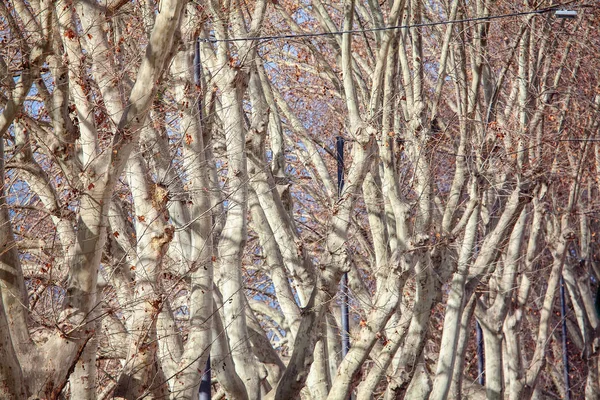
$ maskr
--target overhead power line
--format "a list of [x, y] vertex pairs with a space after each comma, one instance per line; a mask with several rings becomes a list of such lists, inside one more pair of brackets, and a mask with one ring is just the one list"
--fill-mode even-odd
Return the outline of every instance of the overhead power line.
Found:
[[212, 38], [204, 38], [198, 39], [202, 42], [208, 43], [231, 42], [258, 41], [262, 41], [286, 39], [295, 39], [352, 34], [375, 32], [415, 28], [428, 27], [442, 25], [471, 22], [482, 22], [508, 18], [520, 17], [530, 15], [543, 14], [556, 11], [556, 7], [552, 7], [538, 10], [488, 16], [431, 22], [406, 25], [389, 26], [385, 27], [363, 29], [345, 30], [326, 32], [305, 33], [295, 34], [286, 34], [252, 37], [243, 37], [222, 39]]
[[588, 139], [582, 138], [581, 139], [575, 138], [571, 138], [567, 139], [557, 139], [552, 141], [557, 142], [600, 142], [600, 139], [596, 138], [586, 138]]

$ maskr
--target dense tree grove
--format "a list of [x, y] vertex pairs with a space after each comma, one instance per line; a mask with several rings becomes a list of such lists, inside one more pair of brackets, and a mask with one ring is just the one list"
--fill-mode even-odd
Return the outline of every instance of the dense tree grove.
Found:
[[[600, 201], [600, 76], [600, 6], [569, 2], [578, 18], [559, 19], [550, 0], [192, 0], [0, 0], [0, 397], [8, 399], [196, 399], [210, 353], [213, 398], [244, 399], [397, 399], [497, 399], [598, 398], [600, 394]], [[339, 282], [347, 275], [350, 350], [342, 357]], [[343, 186], [337, 182], [336, 139], [344, 139]], [[567, 313], [560, 313], [561, 287]], [[569, 360], [569, 384], [562, 371]]]

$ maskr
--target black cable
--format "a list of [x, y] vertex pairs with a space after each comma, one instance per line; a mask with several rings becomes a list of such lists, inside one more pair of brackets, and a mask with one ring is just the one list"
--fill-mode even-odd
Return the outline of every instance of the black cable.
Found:
[[539, 10], [523, 12], [505, 14], [490, 16], [459, 19], [433, 22], [421, 23], [409, 25], [403, 25], [364, 29], [360, 29], [340, 31], [295, 34], [287, 34], [255, 37], [222, 39], [212, 38], [204, 38], [199, 40], [206, 43], [233, 42], [270, 40], [302, 38], [317, 37], [350, 34], [373, 32], [426, 27], [450, 24], [459, 23], [483, 21], [489, 21], [506, 18], [548, 13], [557, 10], [553, 7]]
[[598, 138], [580, 139], [575, 138], [571, 139], [558, 139], [552, 141], [554, 142], [600, 142], [600, 139]]

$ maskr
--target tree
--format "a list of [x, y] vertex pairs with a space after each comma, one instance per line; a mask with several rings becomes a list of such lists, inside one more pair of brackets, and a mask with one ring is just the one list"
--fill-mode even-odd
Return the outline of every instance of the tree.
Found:
[[[15, 1], [0, 4], [3, 47], [0, 51], [1, 146], [0, 239], [1, 290], [0, 327], [2, 396], [13, 398], [195, 398], [209, 353], [217, 392], [232, 399], [346, 399], [353, 391], [357, 398], [522, 398], [598, 392], [598, 316], [594, 303], [599, 280], [594, 196], [597, 192], [599, 80], [592, 66], [597, 57], [598, 9], [585, 7], [575, 21], [556, 20], [548, 2], [517, 5], [495, 1], [426, 1], [417, 0], [320, 2], [263, 1], [151, 2]], [[566, 387], [556, 366], [562, 365], [555, 300], [562, 276], [567, 291], [569, 351], [580, 389]], [[348, 273], [352, 322], [350, 352], [341, 359], [337, 294], [341, 277]], [[475, 319], [483, 329], [486, 384], [475, 384], [473, 331]], [[343, 190], [335, 188], [334, 137], [344, 136], [348, 149]]]

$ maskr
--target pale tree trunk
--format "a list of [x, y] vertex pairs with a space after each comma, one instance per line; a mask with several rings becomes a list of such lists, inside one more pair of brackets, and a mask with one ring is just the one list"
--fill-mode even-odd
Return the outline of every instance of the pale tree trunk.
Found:
[[396, 353], [400, 348], [407, 333], [414, 313], [402, 303], [400, 307], [402, 311], [399, 317], [390, 319], [386, 328], [386, 331], [393, 329], [392, 335], [388, 333], [386, 338], [387, 342], [376, 356], [372, 357], [374, 364], [367, 376], [358, 387], [356, 398], [358, 400], [368, 400], [372, 397], [374, 390], [388, 370]]
[[[26, 129], [16, 123], [15, 128], [15, 141], [19, 144], [21, 151], [16, 158], [17, 162], [13, 166], [20, 169], [21, 174], [40, 198], [41, 202], [51, 215], [61, 244], [62, 250], [56, 258], [56, 266], [55, 273], [63, 274], [72, 263], [76, 252], [76, 235], [72, 218], [60, 202], [57, 192], [49, 177], [35, 159], [31, 147], [30, 137]], [[55, 82], [55, 87], [51, 95], [43, 85], [38, 83], [37, 88], [41, 94], [51, 117], [54, 137], [46, 143], [50, 151], [57, 157], [67, 176], [75, 185], [79, 184], [78, 167], [78, 162], [83, 161], [83, 155], [79, 155], [82, 160], [76, 160], [77, 155], [73, 154], [74, 128], [70, 119], [64, 118], [67, 108], [69, 95], [68, 90], [67, 70], [60, 57], [54, 55], [49, 57], [48, 63], [53, 74], [59, 77]], [[76, 376], [72, 383], [72, 391], [82, 398], [95, 398], [95, 365], [96, 341], [92, 339], [86, 345], [82, 355], [83, 358], [76, 361], [74, 372]], [[17, 342], [24, 346], [28, 343], [21, 332], [16, 332]], [[10, 299], [5, 299], [5, 304], [12, 308], [11, 303], [14, 303], [15, 293], [10, 293]], [[8, 313], [16, 318], [23, 314], [17, 309]], [[21, 323], [13, 326], [27, 329], [27, 323]], [[93, 123], [88, 131], [84, 128], [84, 135], [94, 131]], [[88, 148], [86, 161], [89, 157], [96, 154]], [[15, 283], [24, 285], [22, 275]], [[31, 351], [31, 348], [19, 347], [25, 352]], [[82, 99], [81, 107], [86, 108], [86, 101]], [[72, 46], [67, 46], [71, 52], [71, 57], [74, 57]], [[95, 328], [91, 327], [87, 329], [94, 334]], [[89, 319], [94, 319], [90, 312]], [[70, 16], [69, 12], [61, 14]]]
[[[82, 198], [82, 223], [78, 230], [78, 250], [75, 258], [76, 264], [83, 264], [85, 258], [89, 268], [72, 268], [71, 283], [68, 291], [77, 292], [83, 286], [85, 292], [95, 293], [96, 288], [97, 268], [106, 237], [105, 220], [112, 190], [128, 159], [133, 146], [132, 133], [142, 126], [157, 86], [148, 83], [160, 79], [172, 45], [174, 34], [172, 26], [179, 24], [183, 1], [166, 2], [156, 20], [146, 52], [130, 95], [130, 101], [121, 114], [121, 96], [114, 86], [107, 81], [108, 74], [97, 71], [99, 79], [107, 82], [102, 88], [107, 106], [118, 119], [117, 132], [114, 139], [112, 151], [95, 160], [88, 170], [92, 171], [84, 183], [91, 194]], [[161, 297], [146, 297], [153, 294], [159, 265], [172, 238], [173, 230], [162, 222], [166, 201], [160, 188], [147, 185], [147, 177], [139, 158], [131, 161], [129, 165], [133, 171], [134, 195], [138, 200], [135, 205], [141, 213], [138, 223], [138, 248], [144, 252], [144, 256], [139, 258], [137, 267], [139, 279], [136, 283], [136, 304], [130, 328], [136, 329], [134, 335], [138, 339], [130, 341], [127, 363], [120, 377], [117, 392], [129, 398], [145, 394], [149, 386], [148, 378], [154, 372], [159, 373], [160, 380], [165, 380], [154, 364], [155, 342], [155, 316], [162, 302]], [[94, 22], [96, 10], [84, 9], [79, 11], [90, 18], [90, 26], [99, 29], [88, 38], [105, 44], [105, 34]], [[107, 69], [111, 64], [104, 57], [108, 54], [100, 52], [95, 60]], [[88, 296], [88, 314], [90, 310], [89, 304], [94, 305], [95, 296]], [[104, 171], [102, 181], [93, 175]], [[143, 227], [151, 228], [151, 232], [145, 232]], [[140, 370], [135, 366], [140, 364], [145, 366]], [[154, 219], [145, 220], [145, 214]], [[99, 231], [88, 232], [92, 228]]]
[[[23, 278], [14, 241], [5, 201], [6, 197], [3, 193], [1, 198], [2, 238], [2, 267], [8, 274], [4, 279], [3, 304], [0, 316], [4, 321], [5, 326], [15, 331], [14, 339], [17, 344], [21, 363], [27, 367], [22, 372], [17, 360], [9, 330], [2, 330], [2, 351], [5, 355], [7, 371], [3, 368], [2, 379], [7, 383], [1, 387], [9, 397], [23, 398], [26, 393], [41, 393], [51, 398], [57, 397], [63, 387], [76, 359], [88, 340], [84, 339], [75, 344], [58, 337], [53, 337], [39, 350], [33, 347], [28, 335], [25, 308], [22, 300], [25, 294], [19, 289], [24, 287]], [[25, 70], [17, 83], [11, 82], [10, 95], [0, 117], [0, 136], [4, 135], [21, 107], [31, 86], [32, 73], [36, 70], [40, 59], [42, 47], [30, 49], [23, 45], [23, 56], [30, 58], [30, 67]], [[0, 168], [2, 179], [2, 191], [4, 194], [4, 158], [2, 158]], [[60, 354], [58, 364], [43, 358]], [[0, 67], [6, 72], [5, 60], [0, 58]], [[0, 11], [10, 19], [6, 9], [3, 4]], [[6, 305], [12, 307], [7, 321]], [[43, 37], [39, 36], [39, 47], [44, 45]], [[58, 371], [59, 361], [63, 361], [62, 371]], [[13, 318], [21, 319], [18, 324], [9, 320]], [[62, 343], [62, 353], [55, 353]], [[1, 152], [4, 156], [3, 138]], [[36, 368], [40, 365], [47, 365], [42, 369]], [[5, 296], [12, 292], [9, 299]], [[24, 12], [23, 8], [19, 10], [20, 14]], [[92, 277], [92, 286], [96, 282]], [[77, 325], [76, 330], [82, 327]], [[21, 381], [24, 374], [25, 380]], [[52, 384], [47, 384], [49, 379]]]
[[329, 374], [329, 368], [327, 354], [327, 344], [325, 340], [324, 329], [326, 329], [325, 322], [325, 318], [317, 328], [322, 333], [318, 336], [322, 338], [316, 342], [313, 356], [314, 358], [306, 383], [309, 390], [310, 394], [313, 399], [326, 399], [331, 387], [331, 377]]
[[277, 383], [283, 373], [285, 366], [278, 353], [273, 347], [264, 330], [261, 326], [259, 321], [252, 308], [247, 307], [247, 317], [250, 340], [252, 345], [253, 351], [259, 362], [259, 375], [261, 382], [262, 395], [271, 390]]
[[[467, 225], [461, 248], [458, 264], [458, 271], [453, 275], [452, 284], [447, 302], [444, 323], [440, 354], [433, 387], [431, 395], [433, 399], [445, 399], [449, 390], [452, 378], [455, 356], [454, 350], [460, 333], [460, 318], [462, 311], [465, 285], [468, 273], [469, 263], [473, 249], [479, 215], [478, 207], [472, 214]], [[470, 193], [476, 193], [473, 188]]]
[[[256, 54], [256, 49], [252, 42], [238, 43], [238, 54], [242, 62], [235, 69], [230, 62], [230, 51], [228, 42], [219, 42], [216, 53], [210, 46], [204, 45], [202, 53], [207, 63], [209, 72], [214, 74], [214, 82], [221, 92], [221, 104], [219, 115], [224, 127], [227, 156], [227, 182], [226, 189], [228, 193], [226, 211], [227, 215], [218, 245], [217, 281], [224, 299], [224, 324], [228, 337], [236, 370], [240, 376], [250, 398], [257, 399], [261, 397], [261, 384], [258, 372], [258, 365], [249, 342], [245, 308], [247, 304], [242, 276], [242, 258], [247, 238], [248, 180], [246, 149], [246, 131], [243, 106], [243, 96], [248, 85], [250, 65]], [[247, 30], [241, 15], [235, 11], [241, 11], [238, 4], [231, 4], [233, 11], [231, 21], [234, 33], [239, 37], [253, 37], [259, 34], [266, 8], [266, 1], [258, 1], [252, 13], [252, 22]], [[230, 11], [229, 7], [221, 8], [217, 3], [209, 2], [210, 13], [220, 17], [215, 26], [215, 35], [223, 39], [227, 38], [228, 22], [223, 13]]]
[[548, 224], [552, 226], [551, 236], [554, 240], [554, 248], [552, 251], [553, 263], [542, 305], [539, 326], [537, 334], [535, 350], [524, 380], [524, 387], [520, 395], [522, 398], [527, 399], [532, 397], [541, 371], [545, 365], [546, 360], [545, 356], [546, 346], [548, 345], [551, 326], [550, 318], [552, 313], [556, 291], [558, 287], [567, 250], [567, 241], [571, 239], [571, 233], [567, 227], [567, 217], [563, 216], [560, 221], [556, 221], [556, 217]]
[[293, 278], [301, 304], [306, 304], [314, 283], [314, 268], [302, 245], [293, 220], [290, 215], [291, 205], [287, 189], [281, 193], [269, 189], [277, 185], [278, 178], [274, 177], [268, 169], [264, 156], [264, 128], [257, 128], [257, 124], [253, 122], [251, 151], [253, 156], [251, 160], [252, 176], [251, 184], [257, 195], [265, 216], [273, 233], [273, 238], [277, 244], [285, 265]]
[[501, 263], [503, 268], [498, 267], [494, 278], [497, 282], [498, 290], [491, 306], [487, 308], [482, 301], [478, 301], [477, 316], [484, 333], [486, 382], [486, 392], [488, 398], [498, 399], [503, 397], [504, 391], [504, 375], [502, 351], [502, 329], [509, 305], [511, 290], [515, 285], [515, 281], [521, 250], [522, 241], [527, 221], [525, 211], [523, 211], [511, 234], [505, 258]]
[[385, 222], [385, 210], [382, 210], [381, 205], [384, 201], [380, 190], [381, 184], [378, 171], [379, 166], [373, 165], [370, 172], [366, 175], [362, 190], [364, 195], [365, 203], [367, 209], [373, 242], [373, 246], [375, 254], [375, 270], [379, 270], [380, 266], [386, 265], [389, 256], [388, 251], [388, 234]]
[[248, 135], [248, 143], [250, 171], [250, 183], [257, 197], [265, 217], [286, 267], [295, 282], [301, 305], [305, 305], [314, 285], [314, 268], [301, 242], [288, 211], [284, 205], [283, 200], [277, 191], [270, 190], [277, 185], [268, 167], [264, 155], [265, 151], [266, 131], [268, 120], [268, 110], [264, 93], [262, 88], [269, 85], [258, 72], [253, 72], [249, 84], [250, 95], [253, 105], [253, 116], [252, 125]]
[[421, 358], [415, 367], [415, 371], [412, 379], [406, 391], [406, 398], [415, 399], [415, 400], [420, 399], [424, 400], [428, 398], [431, 391], [431, 381], [430, 376], [427, 370], [424, 359], [422, 353]]
[[[463, 300], [465, 293], [474, 290], [473, 286], [484, 274], [493, 272], [492, 260], [496, 258], [499, 245], [506, 236], [513, 228], [528, 198], [530, 188], [525, 185], [517, 185], [513, 190], [498, 221], [492, 231], [487, 235], [475, 260], [471, 264], [470, 259], [474, 246], [475, 232], [471, 232], [476, 226], [477, 220], [470, 220], [465, 232], [471, 231], [468, 241], [466, 232], [459, 258], [459, 267], [453, 278], [453, 282], [444, 319], [444, 331], [442, 337], [442, 351], [439, 358], [436, 373], [436, 377], [431, 395], [433, 399], [443, 399], [447, 397], [453, 371], [455, 356], [454, 351], [460, 330], [457, 328], [460, 321], [459, 317], [462, 313]], [[474, 186], [470, 192], [473, 198], [476, 191]], [[478, 218], [478, 213], [474, 212], [470, 218]]]
[[461, 318], [460, 331], [460, 336], [458, 340], [456, 352], [457, 353], [457, 357], [455, 361], [455, 367], [453, 372], [452, 381], [448, 398], [457, 400], [463, 397], [464, 366], [465, 362], [465, 355], [469, 341], [471, 330], [471, 323], [476, 304], [476, 295], [474, 294], [466, 304]]
[[486, 398], [495, 400], [503, 398], [503, 385], [504, 381], [503, 376], [502, 351], [502, 337], [500, 333], [495, 330], [490, 329], [487, 325], [481, 324], [484, 335], [485, 365], [485, 374]]
[[546, 188], [542, 186], [533, 201], [533, 215], [530, 227], [530, 231], [524, 263], [524, 273], [521, 277], [517, 291], [516, 302], [516, 308], [507, 317], [504, 324], [504, 335], [506, 346], [507, 355], [506, 359], [508, 376], [504, 377], [508, 379], [508, 399], [519, 399], [524, 386], [523, 357], [521, 347], [521, 342], [519, 333], [523, 316], [531, 287], [531, 282], [527, 274], [533, 270], [534, 261], [538, 255], [539, 247], [539, 237], [542, 231], [543, 211], [543, 204], [539, 199], [545, 196]]
[[303, 248], [300, 238], [295, 233], [283, 204], [277, 193], [270, 191], [275, 184], [262, 158], [262, 153], [258, 153], [257, 149], [253, 145], [250, 149], [254, 157], [250, 161], [252, 177], [250, 183], [257, 196], [265, 217], [269, 224], [269, 228], [273, 233], [273, 238], [278, 246], [285, 266], [294, 280], [297, 290], [301, 305], [306, 305], [314, 283], [314, 268], [306, 252]]
[[[0, 270], [9, 277], [8, 281], [17, 281], [19, 277], [14, 275], [20, 272], [18, 255], [9, 218], [4, 185], [5, 180], [4, 157], [4, 140], [2, 136], [10, 123], [6, 107], [0, 118], [0, 231]], [[3, 361], [0, 367], [0, 395], [7, 398], [24, 399], [27, 395], [23, 379], [23, 374], [11, 338], [10, 326], [6, 314], [4, 304], [0, 304], [0, 356]], [[3, 287], [2, 294], [7, 291]]]
[[409, 255], [400, 255], [398, 251], [392, 256], [386, 269], [382, 274], [388, 276], [381, 286], [381, 290], [375, 294], [375, 302], [364, 327], [360, 330], [359, 337], [353, 341], [351, 348], [339, 367], [330, 392], [327, 399], [345, 399], [350, 393], [353, 378], [366, 359], [392, 314], [396, 311], [405, 284], [416, 263], [423, 262], [423, 255], [413, 249]]
[[[2, 273], [2, 301], [0, 316], [2, 327], [0, 331], [1, 346], [0, 350], [7, 361], [0, 371], [0, 378], [2, 382], [0, 389], [2, 396], [13, 397], [17, 399], [24, 398], [27, 393], [27, 389], [23, 380], [23, 372], [17, 358], [17, 351], [26, 352], [32, 343], [27, 326], [27, 307], [28, 301], [23, 280], [23, 274], [9, 216], [7, 200], [4, 140], [4, 135], [8, 130], [19, 112], [32, 85], [33, 80], [32, 71], [27, 70], [23, 72], [18, 82], [11, 82], [9, 96], [0, 116], [0, 264], [0, 269]], [[0, 55], [0, 73], [8, 76], [8, 69], [4, 59]], [[5, 6], [0, 6], [3, 16], [6, 11]], [[35, 66], [38, 62], [32, 59]]]
[[84, 60], [81, 56], [83, 50], [80, 41], [69, 37], [68, 31], [75, 29], [74, 11], [72, 7], [67, 6], [63, 0], [56, 2], [57, 17], [60, 23], [59, 28], [61, 36], [66, 38], [63, 43], [69, 61], [68, 66], [69, 83], [68, 87], [71, 97], [74, 101], [78, 118], [80, 122], [80, 141], [81, 145], [79, 157], [83, 165], [88, 165], [98, 154], [98, 137], [87, 85], [75, 84], [71, 82], [82, 82], [84, 77]]
[[97, 397], [97, 378], [96, 357], [98, 349], [98, 337], [101, 323], [98, 319], [95, 324], [94, 336], [90, 338], [74, 368], [73, 373], [68, 379], [72, 386], [71, 391], [71, 398], [75, 399], [90, 400], [95, 400]]
[[337, 369], [341, 362], [342, 344], [340, 340], [341, 335], [338, 321], [331, 311], [325, 315], [327, 347], [328, 363], [329, 370], [328, 374], [330, 379], [335, 376]]
[[[588, 306], [588, 302], [585, 303], [591, 329], [591, 336], [585, 344], [588, 346], [587, 351], [588, 360], [587, 361], [588, 375], [586, 381], [586, 385], [585, 392], [586, 398], [595, 399], [600, 398], [600, 381], [599, 368], [597, 360], [598, 349], [596, 344], [597, 338], [592, 339], [596, 334], [599, 324], [599, 317], [593, 303]], [[581, 245], [580, 258], [583, 260], [588, 260], [590, 256], [589, 250], [590, 236], [590, 231], [588, 225], [588, 216], [582, 213], [580, 217], [580, 241]], [[583, 296], [589, 300], [593, 298], [588, 285], [588, 277], [581, 276], [578, 280], [581, 290]], [[587, 261], [582, 261], [580, 265], [585, 263]]]
[[158, 346], [156, 324], [163, 302], [163, 295], [160, 280], [160, 274], [163, 259], [172, 240], [174, 231], [173, 227], [165, 224], [167, 200], [166, 189], [152, 182], [140, 156], [135, 154], [128, 162], [127, 174], [129, 175], [129, 183], [133, 195], [135, 211], [138, 216], [136, 227], [138, 262], [135, 267], [136, 275], [132, 311], [127, 327], [130, 334], [127, 357], [114, 396], [130, 399], [145, 395], [154, 381], [154, 374], [158, 374], [156, 356]]
[[215, 374], [217, 379], [224, 389], [229, 398], [244, 400], [250, 399], [244, 383], [236, 371], [231, 349], [227, 337], [226, 331], [223, 325], [221, 316], [223, 308], [223, 300], [217, 288], [213, 289], [213, 297], [214, 301], [213, 305], [215, 314], [212, 319], [212, 330], [213, 342], [211, 348], [211, 369]]
[[230, 193], [227, 209], [227, 217], [219, 243], [219, 255], [218, 280], [224, 303], [224, 321], [232, 350], [232, 356], [238, 373], [247, 389], [249, 397], [253, 399], [260, 399], [260, 384], [257, 372], [257, 365], [249, 342], [245, 312], [246, 302], [242, 276], [242, 255], [246, 240], [247, 231], [246, 220], [248, 202], [247, 195], [247, 171], [245, 145], [245, 131], [243, 125], [242, 106], [240, 96], [244, 89], [243, 77], [241, 73], [228, 77], [224, 87], [230, 87], [228, 91], [223, 93], [222, 118], [227, 127], [225, 134], [227, 145], [228, 167], [228, 189]]
[[[137, 265], [138, 259], [133, 238], [135, 235], [133, 226], [129, 225], [125, 213], [123, 206], [119, 200], [115, 199], [110, 203], [108, 221], [109, 221], [110, 239], [107, 244], [107, 252], [110, 252], [119, 261], [109, 268], [110, 273], [109, 282], [115, 290], [117, 300], [119, 304], [130, 304], [133, 298], [134, 292], [131, 284], [134, 280], [134, 272], [131, 267]], [[125, 307], [124, 312], [125, 320], [129, 315], [131, 310]]]
[[[594, 301], [594, 294], [591, 290], [589, 282], [589, 275], [591, 244], [592, 237], [589, 216], [584, 212], [580, 211], [579, 220], [579, 234], [578, 263], [566, 262], [563, 271], [563, 276], [569, 295], [583, 342], [581, 350], [583, 355], [587, 360], [588, 373], [585, 390], [586, 398], [597, 398], [600, 387], [600, 382], [598, 372], [598, 363], [593, 361], [598, 355], [598, 328], [600, 323], [597, 308], [598, 298]], [[586, 142], [578, 157], [569, 158], [571, 169], [571, 176], [581, 191], [587, 189], [587, 196], [581, 196], [584, 203], [591, 204], [594, 192], [591, 178], [586, 179], [584, 173], [585, 169], [584, 165], [586, 157], [591, 154], [590, 145]], [[597, 138], [600, 127], [600, 121], [596, 118], [590, 119], [586, 125], [586, 130], [589, 138]], [[592, 109], [597, 113], [600, 108], [600, 95], [596, 94]], [[571, 77], [572, 81], [576, 79], [580, 62], [579, 58]], [[565, 123], [565, 113], [561, 117], [561, 129]], [[584, 209], [584, 204], [580, 203], [575, 207], [579, 210]], [[571, 100], [569, 95], [567, 101]]]
[[[183, 153], [185, 161], [184, 165], [187, 172], [191, 189], [194, 195], [190, 209], [190, 219], [189, 228], [186, 232], [190, 241], [190, 250], [184, 250], [185, 242], [181, 242], [184, 258], [191, 273], [190, 317], [190, 332], [177, 368], [177, 374], [174, 378], [172, 398], [181, 399], [194, 398], [198, 391], [202, 374], [197, 372], [204, 370], [209, 353], [212, 338], [211, 319], [213, 312], [213, 265], [212, 261], [213, 247], [211, 234], [212, 222], [210, 211], [210, 199], [207, 188], [209, 187], [209, 171], [215, 167], [207, 165], [201, 112], [203, 105], [195, 106], [198, 97], [189, 90], [193, 85], [192, 77], [194, 76], [193, 59], [193, 38], [189, 34], [184, 36], [183, 50], [175, 56], [174, 70], [180, 72], [176, 91], [179, 103], [183, 105], [182, 132], [184, 139]], [[188, 18], [193, 10], [188, 9]], [[186, 236], [181, 237], [186, 240]]]
[[295, 301], [293, 292], [284, 269], [284, 262], [274, 237], [263, 210], [260, 206], [256, 193], [253, 190], [249, 195], [249, 207], [252, 220], [252, 227], [257, 233], [262, 247], [266, 257], [268, 266], [271, 271], [271, 277], [277, 298], [282, 309], [285, 320], [289, 328], [290, 341], [293, 346], [293, 340], [296, 338], [300, 322], [300, 309]]
[[298, 395], [303, 386], [312, 362], [312, 354], [316, 340], [317, 326], [326, 313], [326, 307], [334, 296], [343, 272], [338, 267], [345, 264], [342, 257], [344, 253], [344, 241], [347, 236], [353, 197], [368, 167], [368, 152], [364, 150], [370, 146], [366, 143], [359, 143], [354, 146], [352, 152], [353, 163], [349, 171], [346, 184], [333, 219], [333, 225], [328, 236], [328, 250], [332, 261], [327, 267], [322, 269], [316, 285], [304, 310], [297, 337], [294, 344], [294, 350], [288, 366], [277, 387], [270, 393], [268, 398], [284, 399], [293, 398]]
[[504, 379], [507, 379], [507, 397], [514, 400], [518, 399], [523, 389], [523, 381], [521, 343], [517, 334], [522, 317], [522, 310], [516, 310], [506, 319], [504, 327], [504, 334], [506, 345], [507, 375]]
[[[143, 128], [140, 138], [140, 146], [144, 159], [148, 161], [152, 171], [156, 176], [156, 182], [165, 186], [169, 193], [168, 213], [175, 229], [173, 244], [170, 246], [167, 254], [171, 259], [179, 261], [179, 268], [175, 271], [181, 274], [185, 273], [188, 262], [189, 264], [191, 247], [190, 224], [191, 219], [188, 205], [189, 197], [184, 188], [184, 184], [181, 177], [173, 164], [165, 126], [154, 127], [150, 122]], [[153, 110], [150, 114], [153, 120], [159, 120], [160, 125], [164, 122], [158, 110]], [[192, 164], [191, 168], [185, 167], [186, 171], [194, 172], [199, 165]], [[193, 138], [193, 132], [185, 132], [189, 135], [185, 138]], [[190, 112], [186, 109], [185, 117], [189, 116]], [[178, 98], [179, 104], [184, 104], [182, 100]], [[189, 79], [187, 75], [180, 72], [185, 78]], [[176, 85], [175, 89], [179, 89], [181, 85]], [[192, 160], [197, 161], [196, 157], [192, 156]], [[189, 107], [194, 108], [192, 102]]]
[[180, 370], [179, 366], [183, 351], [182, 337], [179, 333], [172, 307], [169, 302], [164, 302], [160, 311], [157, 317], [156, 327], [158, 344], [157, 353], [157, 357], [168, 381], [169, 389], [173, 396], [180, 395], [181, 389], [176, 391], [174, 388], [177, 383], [175, 378]]
[[417, 263], [416, 270], [418, 274], [416, 278], [417, 282], [415, 296], [415, 303], [407, 333], [402, 343], [402, 348], [396, 353], [396, 357], [393, 361], [393, 374], [386, 389], [385, 395], [385, 399], [392, 399], [405, 394], [408, 387], [414, 376], [416, 366], [422, 354], [426, 342], [428, 327], [430, 319], [430, 313], [426, 310], [430, 310], [435, 300], [434, 286], [431, 275], [426, 270], [426, 263]]

